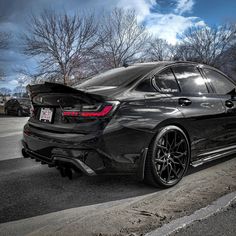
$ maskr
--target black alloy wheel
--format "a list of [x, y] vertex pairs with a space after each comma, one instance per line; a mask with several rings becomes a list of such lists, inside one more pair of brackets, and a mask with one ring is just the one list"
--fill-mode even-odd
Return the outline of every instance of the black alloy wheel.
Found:
[[186, 135], [179, 127], [175, 126], [167, 126], [162, 128], [150, 146], [146, 162], [145, 175], [145, 181], [150, 184], [155, 186], [166, 187], [170, 187], [178, 183], [182, 178], [186, 172], [188, 168], [190, 159], [190, 151], [188, 139]]

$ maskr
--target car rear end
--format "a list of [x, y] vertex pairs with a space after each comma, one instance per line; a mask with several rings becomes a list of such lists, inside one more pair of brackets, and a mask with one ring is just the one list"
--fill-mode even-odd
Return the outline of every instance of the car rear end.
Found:
[[[101, 174], [134, 174], [139, 168], [143, 169], [141, 156], [149, 143], [152, 133], [138, 127], [137, 119], [146, 126], [145, 119], [141, 119], [145, 112], [144, 93], [135, 92], [131, 93], [130, 90], [137, 82], [148, 74], [158, 66], [153, 62], [151, 64], [139, 65], [113, 69], [98, 75], [84, 82], [80, 85], [74, 88], [60, 84], [48, 83], [28, 87], [32, 103], [31, 117], [24, 128], [23, 151], [24, 156], [33, 158], [42, 163], [58, 167], [62, 170], [72, 168], [90, 175]], [[140, 102], [136, 102], [137, 98]]]
[[29, 90], [31, 97], [32, 105], [31, 116], [24, 128], [23, 142], [23, 148], [22, 152], [25, 157], [30, 157], [50, 166], [56, 166], [60, 168], [72, 168], [78, 171], [82, 171], [88, 175], [93, 175], [106, 171], [106, 156], [104, 153], [102, 134], [104, 129], [111, 119], [116, 110], [119, 105], [118, 101], [108, 101], [102, 96], [91, 94], [62, 85], [50, 83], [45, 84], [29, 86]]

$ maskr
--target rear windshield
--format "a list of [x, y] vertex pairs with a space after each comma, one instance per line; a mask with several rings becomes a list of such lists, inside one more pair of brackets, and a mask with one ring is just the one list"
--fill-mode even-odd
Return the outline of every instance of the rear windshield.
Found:
[[124, 86], [131, 83], [147, 74], [155, 68], [158, 66], [154, 65], [152, 66], [148, 66], [144, 67], [133, 66], [125, 68], [118, 68], [107, 71], [91, 78], [76, 87], [77, 89], [81, 88], [86, 89], [91, 88], [108, 86], [111, 87], [115, 87]]

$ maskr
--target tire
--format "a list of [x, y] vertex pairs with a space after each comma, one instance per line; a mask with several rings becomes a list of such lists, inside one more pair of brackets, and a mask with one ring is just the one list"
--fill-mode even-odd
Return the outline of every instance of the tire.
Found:
[[20, 117], [22, 116], [22, 112], [21, 109], [18, 109], [17, 112], [17, 116]]
[[188, 168], [190, 160], [190, 147], [188, 139], [186, 135], [183, 130], [176, 126], [172, 125], [161, 128], [160, 130], [150, 145], [146, 160], [144, 181], [148, 184], [157, 187], [167, 188], [175, 185], [182, 179], [186, 172]]
[[9, 115], [9, 112], [7, 108], [5, 108], [5, 114], [8, 115]]

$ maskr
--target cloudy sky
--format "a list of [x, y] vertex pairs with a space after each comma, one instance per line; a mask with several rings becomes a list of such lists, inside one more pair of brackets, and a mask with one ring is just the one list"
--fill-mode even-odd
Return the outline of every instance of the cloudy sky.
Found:
[[20, 52], [21, 45], [18, 34], [23, 32], [26, 26], [27, 18], [30, 13], [37, 14], [43, 10], [49, 8], [58, 11], [65, 11], [72, 14], [76, 11], [92, 9], [98, 13], [103, 10], [109, 10], [115, 7], [119, 7], [127, 9], [135, 9], [140, 23], [144, 23], [147, 27], [148, 31], [168, 41], [169, 43], [174, 44], [178, 41], [178, 34], [183, 32], [190, 27], [196, 25], [219, 25], [228, 21], [236, 21], [236, 16], [235, 12], [236, 6], [236, 0], [148, 0], [0, 0], [0, 30], [11, 31], [13, 36], [9, 50], [0, 50], [0, 65], [5, 69], [7, 77], [5, 81], [0, 82], [0, 88], [5, 87], [14, 88], [17, 84], [17, 79], [18, 75], [15, 69], [24, 66], [28, 66], [30, 70], [36, 65], [32, 60], [24, 57]]

